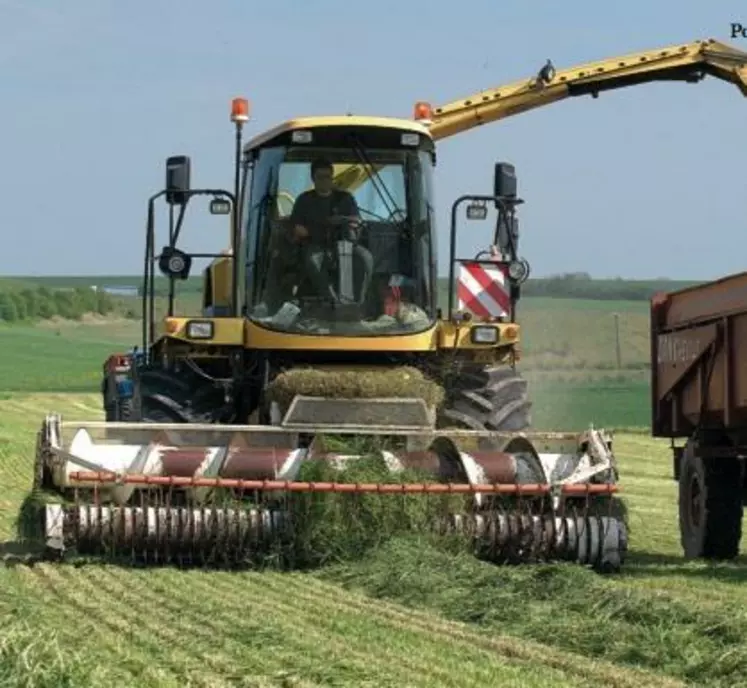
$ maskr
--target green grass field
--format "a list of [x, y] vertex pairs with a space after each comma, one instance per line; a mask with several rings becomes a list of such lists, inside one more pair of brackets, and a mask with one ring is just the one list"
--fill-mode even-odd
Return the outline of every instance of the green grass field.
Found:
[[[524, 331], [522, 368], [530, 382], [534, 403], [534, 423], [538, 429], [572, 429], [586, 427], [590, 422], [604, 426], [636, 426], [649, 424], [648, 374], [647, 370], [648, 325], [646, 303], [538, 298], [522, 299], [519, 319]], [[0, 326], [0, 394], [15, 392], [93, 392], [99, 388], [101, 365], [110, 353], [128, 349], [140, 343], [141, 334], [139, 321], [87, 318], [83, 322], [51, 321], [32, 326], [20, 325]], [[623, 368], [616, 370], [614, 313], [618, 313]]]
[[96, 390], [100, 387], [102, 365], [108, 355], [138, 343], [140, 326], [135, 322], [103, 320], [93, 322], [89, 320], [81, 323], [69, 322], [44, 322], [34, 326], [18, 325], [0, 325], [0, 392], [37, 391], [81, 392]]
[[[523, 299], [519, 304], [518, 319], [522, 327], [523, 368], [528, 371], [548, 371], [556, 373], [566, 371], [616, 372], [616, 313], [619, 336], [622, 370], [626, 372], [644, 369], [648, 363], [648, 307], [644, 301], [603, 301], [535, 297]], [[81, 360], [89, 356], [96, 366], [108, 350], [128, 348], [141, 342], [140, 324], [137, 320], [97, 319], [87, 318], [81, 323], [54, 320], [35, 325], [0, 325], [0, 349], [15, 358], [26, 353], [28, 360], [50, 356], [66, 356], [65, 346], [79, 349]], [[184, 313], [195, 307], [193, 295], [185, 294], [182, 305]], [[32, 374], [36, 389], [47, 389], [42, 375]], [[12, 371], [8, 371], [11, 377], [0, 385], [10, 389], [20, 382], [13, 379]], [[21, 381], [29, 376], [23, 363], [18, 369]]]
[[[670, 478], [670, 460], [666, 445], [637, 434], [616, 437], [616, 450], [631, 518], [630, 555], [622, 574], [604, 577], [572, 564], [498, 567], [409, 538], [391, 540], [360, 561], [337, 562], [307, 573], [192, 571], [163, 568], [145, 570], [90, 563], [81, 567], [49, 563], [0, 568], [0, 686], [481, 686], [747, 686], [747, 560], [717, 566], [681, 561], [676, 524], [676, 486]], [[68, 419], [101, 417], [96, 394], [15, 394], [0, 401], [0, 541], [14, 539], [16, 511], [30, 486], [35, 432], [44, 413], [61, 410]]]
[[[396, 538], [371, 551], [364, 560], [335, 562], [307, 573], [188, 571], [166, 568], [144, 570], [92, 563], [81, 567], [48, 563], [0, 568], [0, 686], [528, 686], [747, 686], [747, 557], [723, 566], [683, 562], [678, 539], [676, 490], [667, 443], [648, 438], [644, 430], [616, 435], [615, 446], [631, 527], [629, 560], [621, 574], [605, 578], [575, 565], [496, 567], [413, 538]], [[536, 429], [582, 430], [588, 423], [615, 428], [646, 426], [650, 420], [646, 369], [647, 313], [646, 303], [529, 298], [521, 302], [522, 323], [526, 330], [523, 365], [533, 390]], [[139, 342], [138, 323], [88, 318], [82, 323], [58, 322], [0, 328], [0, 540], [4, 552], [15, 551], [17, 511], [30, 488], [35, 434], [45, 413], [61, 412], [66, 420], [102, 418], [98, 388], [101, 363], [108, 354]], [[614, 312], [619, 314], [624, 369], [616, 370]]]

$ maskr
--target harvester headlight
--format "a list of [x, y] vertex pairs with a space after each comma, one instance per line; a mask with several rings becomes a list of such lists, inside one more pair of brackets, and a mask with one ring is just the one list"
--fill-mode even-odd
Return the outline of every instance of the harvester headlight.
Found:
[[487, 218], [488, 212], [486, 205], [482, 202], [475, 202], [468, 205], [466, 211], [466, 216], [468, 220], [484, 220]]
[[526, 261], [522, 260], [511, 261], [509, 265], [508, 270], [509, 277], [513, 280], [520, 283], [527, 279], [529, 272], [529, 267]]
[[492, 326], [477, 326], [472, 328], [470, 333], [472, 342], [476, 344], [497, 344], [499, 335], [497, 328]]
[[225, 215], [230, 214], [231, 210], [231, 204], [229, 200], [222, 198], [213, 198], [210, 203], [209, 210], [211, 214], [216, 215]]
[[188, 338], [193, 339], [211, 339], [214, 335], [214, 323], [211, 321], [191, 321], [187, 323], [186, 333]]

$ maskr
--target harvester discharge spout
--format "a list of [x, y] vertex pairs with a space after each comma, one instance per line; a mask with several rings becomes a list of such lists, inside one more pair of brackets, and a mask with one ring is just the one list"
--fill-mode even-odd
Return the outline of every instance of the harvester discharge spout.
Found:
[[124, 556], [147, 562], [255, 564], [269, 557], [297, 564], [328, 557], [338, 541], [353, 538], [372, 544], [392, 534], [420, 533], [460, 539], [479, 557], [499, 564], [566, 559], [602, 570], [619, 570], [627, 547], [626, 523], [612, 506], [616, 487], [608, 475], [616, 470], [606, 434], [593, 428], [580, 436], [551, 434], [506, 437], [477, 431], [403, 427], [317, 427], [313, 433], [289, 426], [236, 426], [139, 423], [67, 423], [53, 414], [43, 421], [37, 448], [37, 490], [55, 494], [40, 505], [41, 537], [48, 552]]

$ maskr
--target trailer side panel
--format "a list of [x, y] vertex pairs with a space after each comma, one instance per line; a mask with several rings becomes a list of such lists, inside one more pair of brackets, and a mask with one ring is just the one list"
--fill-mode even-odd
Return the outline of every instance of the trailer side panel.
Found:
[[742, 273], [718, 281], [655, 297], [651, 302], [652, 432], [655, 437], [690, 437], [697, 428], [737, 431], [747, 427], [747, 273]]

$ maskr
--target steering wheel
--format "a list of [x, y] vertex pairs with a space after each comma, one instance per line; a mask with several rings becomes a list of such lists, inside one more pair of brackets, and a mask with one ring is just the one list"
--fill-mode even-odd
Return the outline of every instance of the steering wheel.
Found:
[[[340, 237], [347, 229], [349, 234], [346, 239], [356, 242], [360, 240], [360, 234], [367, 229], [367, 222], [358, 216], [337, 215], [329, 218], [328, 225], [334, 229], [336, 234]], [[351, 228], [348, 227], [349, 223], [354, 223], [355, 227]], [[350, 235], [353, 235], [352, 239]]]
[[404, 210], [397, 208], [390, 212], [388, 216], [380, 215], [372, 211], [362, 207], [359, 208], [360, 212], [370, 216], [376, 221], [387, 223], [398, 223], [404, 221], [406, 218], [406, 214]]

